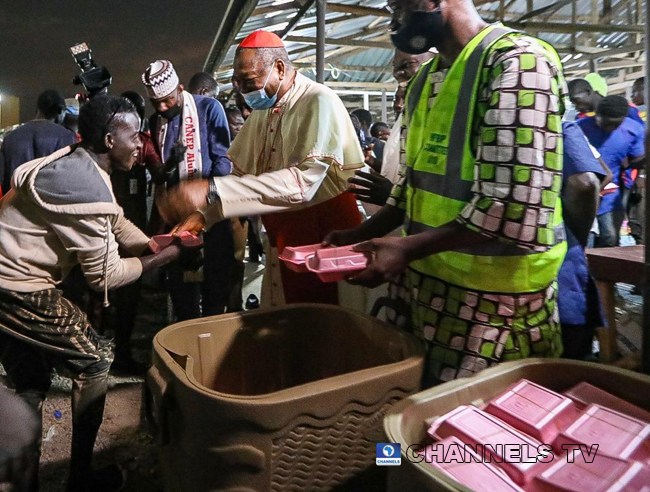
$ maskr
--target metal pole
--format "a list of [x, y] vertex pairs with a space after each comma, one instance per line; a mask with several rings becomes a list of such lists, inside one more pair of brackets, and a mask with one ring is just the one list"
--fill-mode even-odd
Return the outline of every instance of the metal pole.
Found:
[[[646, 129], [645, 148], [645, 230], [645, 277], [643, 283], [643, 326], [641, 331], [643, 336], [641, 343], [641, 370], [647, 374], [650, 374], [650, 252], [648, 248], [650, 241], [650, 154], [650, 133]], [[648, 7], [648, 2], [645, 2], [645, 77], [644, 92], [646, 109], [650, 103], [650, 55], [650, 14], [650, 10]]]
[[316, 81], [319, 83], [324, 83], [325, 65], [325, 35], [326, 23], [325, 25], [326, 18], [327, 4], [326, 0], [317, 0], [317, 34], [316, 57]]
[[387, 96], [386, 89], [382, 89], [381, 100], [381, 121], [386, 122], [388, 122], [387, 109]]

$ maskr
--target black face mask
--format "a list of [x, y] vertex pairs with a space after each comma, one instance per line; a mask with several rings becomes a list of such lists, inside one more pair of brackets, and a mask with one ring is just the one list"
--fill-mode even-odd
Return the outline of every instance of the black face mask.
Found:
[[422, 54], [427, 52], [431, 47], [439, 47], [444, 37], [444, 22], [440, 8], [433, 11], [414, 11], [408, 17], [407, 21], [391, 34], [391, 41], [396, 48], [401, 51], [410, 54]]
[[182, 108], [178, 105], [176, 105], [164, 111], [157, 111], [157, 114], [170, 121], [176, 117], [177, 116], [181, 114]]

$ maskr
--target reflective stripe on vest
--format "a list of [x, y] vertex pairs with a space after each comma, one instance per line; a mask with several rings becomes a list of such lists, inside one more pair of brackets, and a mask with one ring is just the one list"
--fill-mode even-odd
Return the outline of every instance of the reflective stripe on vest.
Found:
[[[406, 149], [407, 165], [407, 223], [405, 228], [408, 234], [415, 234], [431, 228], [436, 228], [456, 219], [473, 195], [474, 177], [475, 157], [470, 148], [470, 129], [475, 110], [480, 72], [492, 45], [502, 37], [513, 32], [499, 25], [487, 27], [468, 44], [450, 68], [431, 107], [429, 102], [432, 80], [439, 64], [437, 57], [422, 67], [409, 86], [407, 96], [406, 121], [409, 126]], [[551, 249], [541, 253], [517, 246], [514, 242], [496, 239], [480, 245], [430, 256], [412, 263], [411, 267], [420, 272], [469, 289], [508, 293], [531, 292], [543, 289], [556, 277], [566, 250], [560, 201], [557, 197], [553, 214], [548, 217], [548, 230], [540, 231], [550, 236], [546, 242]], [[551, 48], [539, 42], [545, 52], [557, 64], [560, 60]]]

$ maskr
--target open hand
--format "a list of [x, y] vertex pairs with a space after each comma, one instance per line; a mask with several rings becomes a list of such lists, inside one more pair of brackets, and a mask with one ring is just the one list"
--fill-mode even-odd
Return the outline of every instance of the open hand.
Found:
[[372, 259], [368, 267], [360, 273], [348, 279], [349, 283], [373, 288], [386, 282], [398, 280], [400, 275], [405, 271], [408, 266], [409, 262], [407, 251], [403, 243], [403, 238], [393, 237], [373, 239], [359, 244], [354, 247], [354, 251], [363, 251], [372, 253]]
[[359, 201], [380, 206], [384, 206], [392, 191], [393, 185], [391, 181], [380, 174], [372, 173], [368, 173], [361, 171], [355, 171], [355, 177], [351, 178], [347, 181], [353, 186], [348, 187], [348, 191], [354, 194]]

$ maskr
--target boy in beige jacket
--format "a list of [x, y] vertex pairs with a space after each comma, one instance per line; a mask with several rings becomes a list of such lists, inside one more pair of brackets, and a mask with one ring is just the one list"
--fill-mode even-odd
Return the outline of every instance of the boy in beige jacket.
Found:
[[[66, 369], [73, 379], [72, 408], [73, 427], [71, 465], [68, 492], [85, 490], [102, 491], [117, 490], [124, 482], [116, 466], [97, 471], [92, 469], [92, 450], [103, 415], [108, 373], [113, 357], [112, 343], [96, 333], [81, 310], [65, 298], [57, 287], [72, 268], [79, 264], [90, 287], [103, 292], [134, 282], [146, 271], [169, 263], [179, 257], [181, 249], [175, 245], [155, 255], [138, 257], [147, 250], [149, 238], [124, 217], [112, 191], [110, 175], [114, 170], [130, 170], [140, 153], [139, 118], [132, 104], [127, 99], [106, 96], [97, 97], [83, 107], [79, 119], [80, 144], [62, 149], [47, 157], [28, 162], [17, 169], [12, 181], [12, 189], [0, 202], [0, 359], [15, 390], [40, 414], [54, 365]], [[32, 470], [30, 491], [38, 490], [38, 460], [41, 450], [35, 448], [30, 465]], [[132, 254], [134, 258], [120, 258], [118, 244]]]

